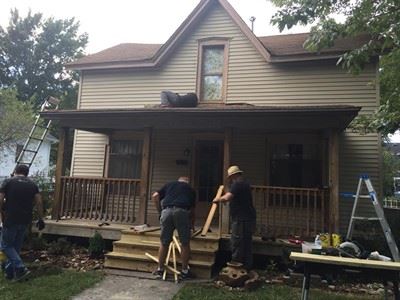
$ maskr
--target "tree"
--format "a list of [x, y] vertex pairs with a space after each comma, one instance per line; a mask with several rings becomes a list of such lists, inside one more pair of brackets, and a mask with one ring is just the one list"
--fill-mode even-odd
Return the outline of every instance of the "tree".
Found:
[[51, 18], [44, 19], [42, 14], [29, 12], [26, 17], [21, 18], [17, 9], [13, 9], [11, 13], [8, 27], [4, 29], [0, 25], [0, 88], [12, 88], [17, 91], [19, 99], [23, 101], [32, 101], [36, 109], [41, 102], [48, 96], [63, 98], [70, 100], [76, 93], [78, 74], [64, 69], [66, 64], [83, 55], [84, 48], [88, 40], [87, 34], [78, 34], [79, 24], [74, 18], [62, 20]]
[[33, 124], [34, 114], [31, 104], [28, 102], [24, 102], [18, 101], [16, 90], [4, 89], [0, 91], [0, 150], [6, 149], [16, 144], [18, 141], [25, 140], [27, 135]]
[[[353, 123], [353, 127], [365, 131], [377, 130], [384, 134], [392, 133], [400, 127], [400, 67], [400, 9], [400, 2], [395, 0], [270, 0], [281, 9], [273, 17], [271, 22], [277, 25], [281, 31], [287, 28], [289, 29], [295, 25], [302, 25], [313, 24], [309, 37], [304, 45], [307, 49], [316, 51], [331, 46], [338, 37], [352, 37], [362, 34], [368, 33], [368, 41], [359, 48], [346, 52], [339, 58], [338, 63], [351, 72], [357, 74], [362, 71], [365, 66], [378, 56], [380, 60], [380, 76], [381, 100], [379, 108], [374, 115], [360, 117]], [[338, 15], [345, 16], [345, 22], [340, 22], [334, 18]]]
[[400, 159], [395, 155], [387, 149], [384, 148], [382, 152], [383, 170], [383, 192], [384, 196], [393, 196], [394, 192], [393, 187], [394, 187], [393, 182], [393, 178], [398, 176], [398, 173], [400, 169]]

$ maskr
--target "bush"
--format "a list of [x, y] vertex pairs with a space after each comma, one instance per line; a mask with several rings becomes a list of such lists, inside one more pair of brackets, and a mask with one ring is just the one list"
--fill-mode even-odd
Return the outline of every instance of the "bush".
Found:
[[30, 241], [30, 246], [31, 250], [40, 251], [40, 250], [44, 250], [46, 249], [48, 245], [46, 240], [41, 237], [32, 237]]
[[60, 255], [64, 255], [71, 254], [72, 250], [72, 246], [70, 242], [65, 238], [60, 238], [56, 241], [51, 243], [48, 250], [49, 254]]
[[105, 242], [101, 235], [101, 234], [96, 231], [93, 237], [89, 239], [89, 246], [88, 250], [89, 252], [90, 258], [101, 258], [104, 256]]

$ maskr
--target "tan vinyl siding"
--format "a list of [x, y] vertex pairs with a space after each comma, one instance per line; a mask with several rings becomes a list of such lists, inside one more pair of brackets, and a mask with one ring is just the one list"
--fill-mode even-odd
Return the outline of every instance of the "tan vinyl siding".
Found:
[[[341, 192], [356, 193], [358, 182], [360, 174], [368, 174], [375, 189], [380, 196], [381, 182], [381, 176], [380, 172], [381, 168], [379, 140], [377, 134], [358, 135], [354, 133], [346, 132], [341, 135], [340, 142], [340, 159], [339, 164], [340, 176], [340, 180], [339, 184]], [[341, 232], [346, 232], [354, 200], [353, 198], [340, 198], [340, 224]], [[373, 209], [369, 199], [361, 199], [358, 212], [361, 215], [371, 216]], [[366, 194], [365, 189], [362, 193]]]
[[[227, 103], [247, 102], [256, 105], [312, 105], [345, 104], [363, 106], [362, 113], [371, 113], [377, 105], [377, 92], [372, 83], [376, 76], [375, 66], [368, 67], [359, 77], [348, 74], [340, 67], [336, 67], [334, 62], [310, 62], [275, 64], [267, 63], [222, 8], [216, 5], [176, 49], [164, 64], [157, 70], [84, 71], [79, 107], [83, 109], [122, 108], [134, 108], [159, 104], [161, 90], [171, 90], [178, 93], [196, 92], [197, 57], [198, 40], [210, 37], [229, 38], [229, 63], [227, 87]], [[378, 157], [379, 145], [379, 137], [375, 135], [364, 136], [351, 133], [344, 133], [341, 140], [340, 157], [340, 192], [354, 190], [359, 173], [369, 172], [377, 189], [380, 190], [379, 174], [380, 166]], [[102, 174], [102, 159], [106, 140], [97, 135], [79, 133], [76, 139], [73, 165], [74, 175], [88, 175], [97, 176]], [[188, 141], [188, 136], [176, 137], [178, 144], [169, 143], [172, 148], [162, 154], [164, 139], [169, 141], [170, 136], [163, 136], [161, 132], [155, 134], [155, 159], [152, 163], [154, 167], [153, 187], [158, 187], [166, 181], [181, 174], [173, 161]], [[250, 133], [245, 136], [240, 135], [237, 140], [233, 140], [234, 149], [231, 158], [243, 165], [252, 181], [257, 182], [261, 180], [263, 163], [258, 163], [257, 152], [265, 148], [265, 139], [250, 137]], [[246, 145], [255, 143], [256, 147], [248, 148], [254, 158], [246, 157]], [[343, 210], [348, 209], [348, 202], [341, 201], [342, 216], [346, 216]], [[341, 217], [341, 224], [345, 224], [345, 217]]]
[[[175, 180], [181, 176], [190, 176], [191, 160], [191, 154], [187, 157], [184, 156], [184, 151], [186, 148], [190, 150], [190, 154], [194, 153], [192, 147], [193, 145], [192, 138], [190, 133], [185, 131], [171, 131], [163, 130], [154, 132], [153, 136], [152, 167], [151, 179], [150, 181], [151, 185], [150, 187], [151, 193], [158, 190], [166, 183]], [[148, 221], [153, 224], [158, 221], [158, 213], [152, 201], [150, 201], [148, 207]], [[188, 160], [188, 165], [177, 165], [176, 160]]]
[[71, 166], [71, 176], [96, 177], [103, 177], [103, 172], [104, 162], [105, 146], [108, 142], [108, 138], [104, 135], [91, 133], [86, 131], [76, 130], [74, 140], [74, 146]]

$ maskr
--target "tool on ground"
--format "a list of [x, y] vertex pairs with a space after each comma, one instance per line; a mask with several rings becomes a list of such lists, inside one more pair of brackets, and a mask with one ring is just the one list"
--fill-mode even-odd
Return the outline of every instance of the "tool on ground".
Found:
[[[384, 215], [383, 208], [378, 200], [377, 195], [374, 189], [370, 179], [367, 175], [361, 175], [359, 179], [357, 190], [355, 195], [351, 194], [341, 194], [344, 196], [350, 196], [355, 198], [351, 214], [350, 221], [346, 237], [347, 240], [351, 240], [353, 232], [354, 227], [354, 223], [356, 220], [371, 221], [379, 221], [383, 230], [384, 234], [386, 240], [392, 255], [394, 261], [399, 262], [400, 260], [399, 251], [388, 223]], [[377, 217], [369, 217], [355, 216], [356, 210], [359, 203], [359, 199], [363, 198], [370, 199], [372, 202]], [[363, 182], [368, 190], [368, 194], [361, 195], [361, 191], [363, 186]]]
[[[212, 203], [207, 219], [201, 233], [202, 237], [206, 235], [208, 231], [217, 208], [217, 203]], [[221, 197], [222, 193], [223, 193], [224, 187], [223, 185], [219, 186], [216, 196], [214, 197], [217, 198]]]
[[[42, 104], [40, 107], [40, 111], [36, 116], [34, 124], [30, 132], [16, 161], [16, 165], [23, 164], [29, 166], [30, 168], [49, 130], [52, 121], [50, 120], [43, 123], [40, 122], [40, 112], [42, 112], [49, 109], [58, 109], [59, 104], [61, 100], [53, 97], [48, 97]], [[13, 172], [14, 174], [15, 167]]]

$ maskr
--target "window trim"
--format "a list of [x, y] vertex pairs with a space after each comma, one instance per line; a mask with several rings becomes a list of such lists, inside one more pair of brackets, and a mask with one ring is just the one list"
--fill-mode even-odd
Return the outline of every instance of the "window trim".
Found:
[[[198, 40], [198, 46], [197, 69], [197, 74], [196, 93], [199, 98], [199, 102], [203, 104], [212, 104], [225, 103], [227, 94], [227, 85], [229, 54], [229, 38], [208, 38], [204, 39]], [[205, 101], [203, 98], [202, 89], [203, 67], [203, 58], [204, 48], [213, 47], [223, 46], [223, 57], [222, 87], [221, 96], [221, 100], [213, 100]]]

